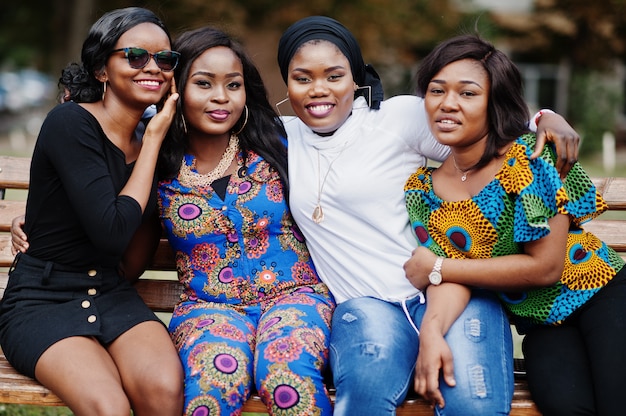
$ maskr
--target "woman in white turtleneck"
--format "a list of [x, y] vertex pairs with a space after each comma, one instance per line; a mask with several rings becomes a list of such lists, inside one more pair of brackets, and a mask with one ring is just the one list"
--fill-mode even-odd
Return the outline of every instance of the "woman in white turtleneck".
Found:
[[[513, 390], [512, 355], [510, 328], [507, 318], [495, 296], [475, 290], [463, 311], [448, 306], [447, 298], [465, 295], [443, 286], [427, 299], [407, 280], [403, 267], [416, 246], [405, 208], [403, 188], [407, 177], [428, 159], [443, 160], [449, 152], [432, 137], [426, 122], [422, 99], [414, 96], [399, 96], [382, 101], [382, 87], [375, 70], [364, 63], [359, 46], [351, 33], [340, 23], [327, 17], [313, 16], [298, 21], [283, 34], [279, 45], [278, 60], [283, 78], [287, 84], [289, 101], [298, 118], [285, 119], [289, 145], [290, 202], [293, 215], [304, 234], [318, 272], [339, 303], [333, 318], [331, 337], [331, 365], [337, 393], [335, 415], [359, 414], [392, 415], [406, 397], [418, 354], [427, 354], [436, 366], [443, 360], [454, 361], [454, 370], [445, 372], [432, 396], [438, 414], [508, 414]], [[552, 121], [550, 133], [539, 132], [539, 137], [560, 136], [560, 148], [575, 154], [579, 136], [558, 115], [541, 118]], [[430, 325], [440, 325], [446, 334], [444, 346], [420, 338], [420, 331]]]

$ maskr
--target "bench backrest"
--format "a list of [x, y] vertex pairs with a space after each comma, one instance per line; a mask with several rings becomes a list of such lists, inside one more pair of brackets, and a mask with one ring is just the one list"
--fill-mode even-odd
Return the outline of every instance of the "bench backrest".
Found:
[[[156, 311], [171, 312], [181, 292], [181, 285], [173, 279], [167, 281], [141, 278], [137, 284], [138, 289], [150, 307]], [[30, 158], [18, 157], [0, 156], [0, 192], [3, 198], [6, 190], [15, 189], [28, 189]], [[12, 200], [8, 198], [0, 200], [0, 267], [10, 267], [13, 259], [10, 248], [10, 236], [9, 232], [12, 219], [25, 212], [25, 200]], [[605, 215], [586, 224], [585, 228], [593, 232], [626, 258], [626, 237], [623, 232], [626, 228], [626, 213], [621, 217], [605, 219]], [[618, 177], [593, 178], [600, 193], [608, 203], [610, 211], [626, 211], [626, 178]], [[149, 270], [170, 271], [175, 271], [175, 258], [167, 239], [162, 238]], [[0, 298], [7, 278], [0, 278]]]

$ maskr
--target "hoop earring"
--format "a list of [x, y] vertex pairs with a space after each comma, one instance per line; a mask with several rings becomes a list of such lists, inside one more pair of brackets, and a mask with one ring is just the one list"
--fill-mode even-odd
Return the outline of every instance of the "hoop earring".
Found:
[[183, 130], [186, 135], [188, 132], [186, 122], [184, 117], [181, 113], [181, 118]]
[[362, 87], [358, 85], [355, 91], [355, 97], [356, 95], [356, 91], [358, 91], [360, 89], [367, 89], [367, 93], [368, 95], [366, 99], [367, 99], [368, 106], [371, 106], [372, 100], [372, 87], [368, 85]]
[[105, 80], [103, 83], [103, 88], [102, 96], [101, 98], [103, 102], [104, 100], [107, 88], [107, 83]]
[[237, 132], [233, 133], [236, 137], [237, 136], [243, 131], [247, 124], [249, 115], [249, 111], [247, 105], [244, 106], [245, 112], [245, 118], [242, 126], [241, 127]]
[[280, 117], [283, 117], [282, 113], [280, 111], [279, 106], [283, 104], [288, 101], [289, 101], [289, 97], [287, 96], [286, 98], [282, 100], [275, 104], [277, 111]]

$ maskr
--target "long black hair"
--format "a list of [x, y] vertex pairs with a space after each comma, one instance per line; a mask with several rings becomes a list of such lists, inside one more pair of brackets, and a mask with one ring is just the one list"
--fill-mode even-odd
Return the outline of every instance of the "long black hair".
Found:
[[[263, 157], [279, 174], [287, 193], [288, 178], [287, 161], [286, 134], [283, 124], [268, 100], [267, 92], [258, 69], [245, 52], [241, 44], [219, 29], [211, 27], [204, 27], [185, 32], [175, 40], [173, 49], [181, 53], [181, 58], [175, 72], [177, 88], [181, 95], [177, 103], [177, 114], [162, 145], [159, 166], [159, 175], [162, 180], [177, 176], [183, 156], [188, 147], [188, 138], [184, 130], [182, 117], [184, 104], [184, 94], [191, 66], [196, 59], [207, 50], [219, 46], [227, 47], [235, 53], [242, 63], [248, 113], [248, 121], [239, 135], [239, 144], [245, 159], [248, 152], [252, 151]], [[245, 116], [245, 110], [240, 119], [232, 129], [238, 130], [242, 127]]]
[[161, 27], [171, 41], [171, 36], [165, 25], [152, 11], [138, 7], [127, 7], [129, 8], [116, 9], [106, 13], [93, 24], [83, 45], [81, 55], [82, 64], [72, 63], [62, 70], [59, 85], [65, 87], [69, 93], [69, 99], [76, 102], [96, 102], [102, 98], [103, 88], [102, 82], [98, 81], [96, 77], [103, 69], [111, 53], [120, 37], [129, 30], [142, 23], [151, 23]]

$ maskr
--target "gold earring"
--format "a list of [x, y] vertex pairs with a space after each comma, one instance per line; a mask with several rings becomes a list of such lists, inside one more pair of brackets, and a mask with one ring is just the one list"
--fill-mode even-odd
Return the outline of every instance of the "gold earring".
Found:
[[282, 113], [280, 111], [279, 106], [283, 104], [288, 101], [289, 101], [289, 98], [287, 94], [287, 97], [284, 99], [275, 104], [277, 111], [279, 115], [279, 116], [283, 117]]
[[107, 87], [107, 83], [105, 80], [103, 83], [103, 88], [102, 97], [102, 101], [104, 101], [105, 96]]
[[357, 86], [357, 87], [355, 91], [355, 97], [356, 95], [356, 91], [358, 91], [360, 89], [367, 89], [368, 97], [366, 98], [367, 100], [368, 105], [372, 106], [371, 105], [372, 99], [372, 87], [368, 85], [361, 87]]
[[243, 131], [246, 126], [248, 121], [249, 113], [247, 105], [244, 106], [245, 112], [245, 118], [243, 124], [239, 130], [235, 133], [232, 133], [236, 136], [237, 136]]

